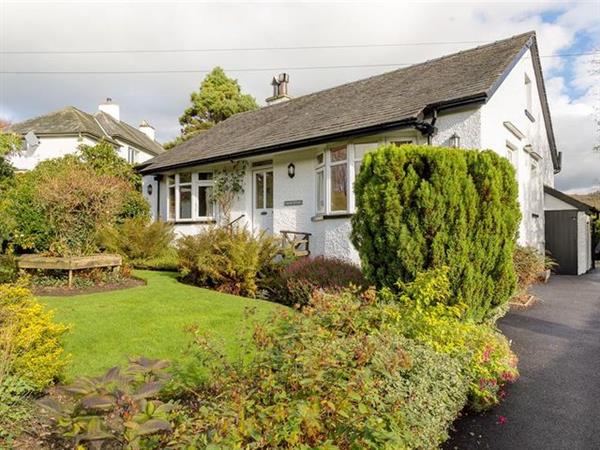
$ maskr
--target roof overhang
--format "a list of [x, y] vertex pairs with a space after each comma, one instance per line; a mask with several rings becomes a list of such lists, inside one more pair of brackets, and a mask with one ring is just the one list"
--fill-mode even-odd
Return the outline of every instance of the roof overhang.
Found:
[[306, 139], [253, 149], [206, 158], [199, 158], [165, 166], [153, 169], [149, 168], [152, 164], [151, 160], [145, 164], [136, 166], [136, 170], [143, 175], [147, 175], [155, 173], [160, 173], [181, 168], [215, 163], [219, 162], [236, 160], [249, 157], [262, 155], [324, 144], [332, 141], [360, 136], [371, 133], [375, 133], [392, 129], [396, 129], [411, 128], [415, 127], [420, 123], [419, 119], [415, 117], [378, 125], [336, 133]]
[[585, 212], [587, 214], [597, 214], [600, 212], [592, 206], [582, 202], [560, 191], [546, 185], [544, 187], [544, 193], [556, 198], [576, 208], [577, 210]]

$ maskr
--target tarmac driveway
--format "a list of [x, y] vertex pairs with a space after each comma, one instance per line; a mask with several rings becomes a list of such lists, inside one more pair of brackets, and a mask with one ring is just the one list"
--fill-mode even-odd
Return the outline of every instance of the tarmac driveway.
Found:
[[451, 440], [444, 446], [448, 449], [600, 449], [600, 270], [583, 276], [553, 276], [548, 284], [536, 286], [532, 292], [543, 301], [528, 311], [511, 312], [499, 322], [500, 327], [513, 343], [513, 348], [519, 357], [520, 380], [508, 388], [508, 396], [503, 404], [485, 415], [466, 416], [455, 424], [456, 430]]

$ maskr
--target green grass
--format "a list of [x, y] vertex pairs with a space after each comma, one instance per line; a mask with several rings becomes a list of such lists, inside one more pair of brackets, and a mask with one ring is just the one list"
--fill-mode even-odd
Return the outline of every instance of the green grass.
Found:
[[[185, 358], [184, 351], [191, 338], [185, 328], [196, 324], [200, 329], [209, 333], [227, 354], [234, 355], [251, 322], [262, 318], [280, 306], [269, 302], [244, 298], [182, 284], [177, 281], [173, 272], [136, 271], [135, 275], [148, 281], [146, 286], [110, 292], [66, 297], [40, 297], [39, 300], [55, 311], [55, 320], [72, 326], [64, 342], [66, 351], [72, 355], [72, 361], [67, 370], [66, 379], [82, 375], [96, 375], [113, 366], [122, 364], [130, 357], [141, 356], [179, 360]], [[245, 318], [245, 307], [256, 307], [257, 313], [249, 318]]]

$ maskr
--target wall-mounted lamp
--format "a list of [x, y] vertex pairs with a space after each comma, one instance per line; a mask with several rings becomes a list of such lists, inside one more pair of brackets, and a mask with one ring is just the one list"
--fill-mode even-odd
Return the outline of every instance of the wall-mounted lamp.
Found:
[[152, 184], [148, 184], [147, 187], [147, 193], [148, 195], [152, 195], [153, 190], [153, 186]]
[[294, 178], [295, 174], [295, 165], [292, 163], [290, 163], [287, 167], [288, 171], [288, 175], [290, 178]]
[[450, 146], [453, 148], [460, 148], [460, 137], [455, 131], [450, 138]]

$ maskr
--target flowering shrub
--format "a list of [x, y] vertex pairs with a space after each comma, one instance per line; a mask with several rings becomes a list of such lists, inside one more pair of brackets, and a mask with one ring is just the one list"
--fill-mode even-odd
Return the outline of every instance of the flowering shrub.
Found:
[[289, 306], [306, 306], [310, 301], [313, 294], [318, 291], [323, 291], [331, 293], [338, 293], [351, 286], [366, 288], [366, 282], [359, 267], [343, 259], [320, 256], [313, 258], [301, 258], [296, 260], [283, 269], [279, 276], [274, 279], [269, 296], [272, 300]]
[[485, 410], [499, 403], [502, 399], [504, 386], [518, 378], [517, 359], [504, 336], [492, 325], [477, 324], [465, 319], [466, 306], [461, 304], [448, 306], [450, 291], [447, 268], [443, 268], [418, 274], [413, 283], [398, 286], [402, 294], [396, 294], [385, 288], [381, 293], [381, 298], [388, 303], [384, 309], [392, 325], [400, 330], [406, 336], [428, 345], [437, 352], [449, 355], [463, 362], [465, 372], [469, 379], [469, 406], [475, 410]]
[[177, 431], [185, 448], [320, 448], [357, 449], [436, 448], [447, 436], [447, 429], [465, 403], [467, 383], [458, 361], [404, 337], [395, 328], [379, 329], [385, 317], [373, 291], [360, 296], [347, 292], [337, 295], [317, 294], [301, 314], [282, 309], [268, 322], [253, 329], [253, 349], [233, 363], [212, 347], [203, 335], [196, 332], [193, 347], [193, 356], [199, 369], [194, 377], [189, 377], [189, 370], [176, 376], [183, 392], [192, 393], [186, 400], [190, 418], [182, 432]]
[[513, 260], [517, 277], [517, 291], [516, 295], [520, 296], [526, 293], [527, 289], [538, 281], [540, 275], [546, 268], [546, 260], [543, 255], [538, 252], [535, 248], [527, 247], [517, 246], [513, 256]]
[[0, 334], [0, 351], [4, 366], [0, 372], [18, 377], [36, 389], [41, 390], [54, 381], [60, 374], [67, 362], [59, 339], [67, 331], [68, 327], [53, 323], [53, 314], [36, 301], [29, 290], [19, 285], [0, 284], [0, 323], [2, 330]]

